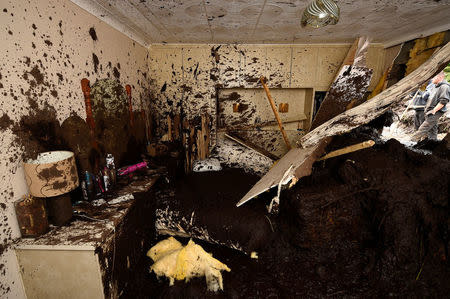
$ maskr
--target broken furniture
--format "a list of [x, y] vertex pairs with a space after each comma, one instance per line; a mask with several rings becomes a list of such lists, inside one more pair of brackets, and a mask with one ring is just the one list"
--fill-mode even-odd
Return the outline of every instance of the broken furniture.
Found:
[[[29, 298], [78, 298], [118, 298], [120, 292], [136, 264], [150, 244], [144, 244], [144, 235], [153, 228], [153, 224], [147, 217], [153, 210], [151, 206], [153, 201], [147, 197], [146, 193], [156, 181], [158, 177], [144, 177], [117, 191], [117, 197], [98, 207], [93, 207], [90, 216], [84, 216], [73, 221], [68, 226], [54, 227], [47, 233], [35, 239], [31, 238], [23, 238], [14, 246], [26, 293]], [[128, 237], [133, 234], [133, 238]]]
[[59, 226], [66, 224], [72, 217], [72, 206], [70, 197], [68, 193], [79, 186], [79, 182], [74, 153], [67, 151], [52, 151], [39, 154], [35, 160], [28, 160], [24, 165], [25, 176], [31, 195], [40, 198], [46, 198], [48, 205], [49, 217], [52, 223]]

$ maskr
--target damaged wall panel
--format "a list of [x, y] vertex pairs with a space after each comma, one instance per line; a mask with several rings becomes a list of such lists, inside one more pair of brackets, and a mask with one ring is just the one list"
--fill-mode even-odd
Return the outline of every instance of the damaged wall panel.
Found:
[[[317, 91], [323, 91], [327, 90], [335, 76], [348, 50], [351, 45], [196, 45], [192, 44], [178, 45], [154, 45], [150, 46], [149, 68], [150, 76], [156, 79], [151, 82], [151, 92], [153, 96], [153, 109], [159, 123], [157, 135], [161, 136], [165, 134], [167, 125], [165, 121], [167, 114], [179, 111], [182, 107], [188, 119], [192, 119], [203, 111], [207, 112], [215, 118], [216, 104], [216, 90], [220, 88], [261, 88], [259, 81], [261, 75], [268, 78], [268, 88], [312, 88]], [[375, 69], [372, 84], [369, 89], [373, 88], [381, 75], [381, 70], [384, 60], [384, 49], [377, 44], [369, 48], [367, 60], [368, 67]], [[212, 131], [214, 135], [216, 128], [214, 120]], [[273, 117], [271, 110], [267, 117]], [[216, 143], [213, 137], [212, 144]], [[274, 135], [279, 133], [274, 130]]]
[[21, 161], [34, 152], [48, 147], [57, 146], [61, 141], [55, 138], [55, 132], [63, 121], [69, 117], [85, 119], [84, 99], [80, 84], [81, 78], [88, 78], [93, 85], [97, 79], [109, 78], [120, 81], [120, 85], [131, 84], [133, 91], [133, 105], [136, 110], [140, 110], [141, 101], [148, 106], [148, 75], [147, 50], [69, 1], [3, 1], [0, 7], [1, 47], [2, 56], [0, 60], [0, 174], [0, 208], [2, 215], [0, 222], [0, 270], [0, 297], [24, 298], [16, 265], [14, 253], [8, 249], [10, 243], [20, 235], [12, 203], [27, 192]]

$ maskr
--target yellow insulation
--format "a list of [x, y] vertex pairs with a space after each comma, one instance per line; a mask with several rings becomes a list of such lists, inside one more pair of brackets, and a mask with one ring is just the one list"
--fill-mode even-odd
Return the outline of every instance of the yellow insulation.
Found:
[[214, 258], [199, 245], [190, 240], [185, 247], [172, 236], [167, 239], [159, 242], [146, 253], [155, 263], [149, 268], [159, 277], [164, 276], [170, 279], [170, 285], [173, 285], [174, 280], [182, 280], [189, 281], [191, 278], [205, 276], [208, 290], [213, 291], [223, 290], [223, 281], [221, 271], [231, 271], [226, 265]]
[[436, 51], [438, 47], [442, 45], [445, 36], [445, 32], [440, 32], [427, 37], [416, 39], [414, 46], [410, 51], [409, 55], [410, 57], [406, 65], [407, 65], [405, 76], [406, 76], [412, 72], [416, 69], [422, 64]]

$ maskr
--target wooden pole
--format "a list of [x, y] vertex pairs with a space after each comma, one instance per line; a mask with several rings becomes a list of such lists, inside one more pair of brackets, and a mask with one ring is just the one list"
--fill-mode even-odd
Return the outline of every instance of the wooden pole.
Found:
[[273, 111], [279, 127], [282, 134], [284, 140], [289, 150], [292, 148], [285, 132], [283, 127], [282, 122], [280, 118], [274, 102], [272, 98], [269, 90], [267, 86], [264, 81], [264, 77], [262, 76], [261, 75], [260, 80], [261, 82], [265, 91], [270, 104]]
[[126, 85], [125, 87], [128, 97], [129, 110], [130, 118], [130, 124], [132, 128], [134, 125], [134, 118], [132, 106], [131, 85]]
[[89, 84], [90, 84], [89, 80], [85, 78], [81, 80], [81, 84], [82, 90], [84, 96], [86, 113], [86, 121], [90, 129], [91, 135], [92, 136], [94, 136], [95, 123], [93, 118], [92, 107], [92, 103], [90, 95], [91, 89]]
[[371, 147], [376, 143], [372, 140], [368, 140], [354, 145], [349, 146], [333, 151], [318, 159], [317, 161], [320, 161], [346, 154], [352, 152], [364, 149], [370, 147]]
[[419, 92], [420, 89], [418, 89], [414, 95], [412, 99], [409, 103], [406, 109], [404, 110], [399, 119], [401, 121], [403, 118], [405, 114], [413, 104], [414, 101], [416, 97]]
[[[88, 79], [84, 77], [81, 81], [81, 83], [82, 91], [84, 96], [86, 113], [86, 122], [88, 125], [90, 132], [90, 138], [92, 147], [99, 153], [99, 149], [95, 134], [95, 122], [93, 117], [92, 106], [92, 102], [90, 92], [91, 92], [90, 83]], [[97, 173], [99, 166], [99, 161], [98, 156], [95, 157], [94, 166], [94, 170], [93, 168], [94, 173]]]

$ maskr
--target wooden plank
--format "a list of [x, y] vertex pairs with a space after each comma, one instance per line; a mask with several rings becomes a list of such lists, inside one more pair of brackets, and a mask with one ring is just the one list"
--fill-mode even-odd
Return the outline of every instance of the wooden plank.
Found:
[[[295, 177], [299, 178], [310, 174], [313, 164], [319, 156], [321, 156], [329, 140], [322, 140], [324, 141], [307, 148], [296, 148], [292, 149], [275, 164], [263, 178], [255, 184], [252, 188], [236, 205], [238, 207], [260, 194], [279, 184], [284, 175], [285, 179], [281, 184], [285, 184]], [[285, 175], [287, 170], [289, 171], [285, 177]]]
[[309, 147], [319, 142], [326, 137], [340, 134], [351, 131], [353, 129], [369, 122], [387, 111], [392, 104], [399, 102], [419, 86], [420, 86], [444, 68], [450, 61], [450, 43], [448, 43], [438, 51], [417, 69], [391, 87], [385, 90], [370, 100], [360, 105], [338, 115], [319, 126], [301, 138], [301, 142], [304, 147]]
[[320, 158], [316, 161], [320, 161], [335, 157], [346, 154], [352, 152], [361, 150], [370, 147], [371, 147], [376, 143], [372, 140], [368, 140], [363, 142], [345, 147], [331, 152]]
[[367, 54], [368, 42], [367, 38], [360, 37], [354, 42], [342, 64], [338, 73], [329, 89], [309, 129], [312, 130], [324, 122], [355, 105], [361, 102], [370, 82], [373, 72], [372, 70], [367, 68], [365, 64]]
[[132, 103], [131, 86], [130, 85], [126, 85], [125, 87], [127, 95], [128, 95], [128, 104], [130, 120], [130, 125], [132, 129], [134, 125], [134, 116], [133, 112]]
[[177, 141], [181, 140], [180, 139], [180, 115], [178, 114], [177, 113], [174, 117], [173, 121], [173, 125], [174, 139]]
[[282, 122], [280, 118], [274, 102], [272, 98], [269, 90], [265, 82], [263, 77], [261, 77], [260, 80], [266, 93], [268, 99], [276, 119], [280, 130], [282, 134], [284, 140], [286, 144], [288, 149], [290, 149], [292, 148], [283, 127]]
[[236, 133], [228, 132], [229, 133], [225, 133], [225, 137], [239, 144], [264, 156], [270, 159], [274, 160], [278, 160], [280, 158], [279, 157], [260, 147], [243, 138], [237, 134]]
[[347, 54], [342, 63], [339, 71], [341, 70], [343, 66], [348, 65], [352, 65], [354, 61], [360, 38], [356, 38], [354, 42], [347, 53]]
[[[275, 121], [266, 121], [268, 122], [263, 122], [250, 125], [237, 125], [233, 127], [233, 130], [251, 130], [256, 128], [260, 128], [273, 126], [277, 126], [279, 124]], [[292, 119], [283, 120], [283, 124], [293, 123], [297, 123], [305, 121], [307, 118], [305, 114], [301, 114], [297, 117], [298, 118]], [[217, 129], [220, 131], [227, 131], [226, 127], [221, 129]]]
[[171, 115], [167, 115], [167, 123], [168, 127], [167, 134], [167, 141], [172, 142], [173, 140], [172, 124], [172, 120], [170, 116]]
[[312, 123], [311, 130], [312, 130], [328, 120], [345, 111], [349, 105], [361, 102], [370, 83], [373, 72], [374, 71], [366, 67], [348, 66], [344, 66], [334, 82], [333, 82]]

